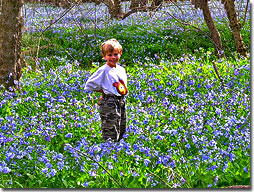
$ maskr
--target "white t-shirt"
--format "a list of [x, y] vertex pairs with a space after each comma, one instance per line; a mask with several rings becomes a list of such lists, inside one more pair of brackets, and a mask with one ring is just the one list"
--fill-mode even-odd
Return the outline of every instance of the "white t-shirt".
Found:
[[[92, 74], [87, 81], [85, 86], [85, 90], [89, 91], [93, 91], [102, 89], [105, 94], [111, 94], [119, 96], [121, 96], [120, 92], [124, 94], [123, 95], [127, 93], [127, 76], [126, 71], [124, 68], [117, 64], [116, 67], [111, 68], [106, 64], [102, 66], [96, 71], [96, 72]], [[124, 86], [120, 86], [120, 91], [119, 93], [118, 85], [122, 85], [124, 83], [126, 89], [124, 93]]]

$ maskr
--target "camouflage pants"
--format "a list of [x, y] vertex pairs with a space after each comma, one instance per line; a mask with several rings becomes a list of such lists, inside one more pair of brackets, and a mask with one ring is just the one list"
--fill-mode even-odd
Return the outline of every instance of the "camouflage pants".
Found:
[[102, 133], [102, 137], [105, 141], [106, 140], [110, 138], [115, 141], [120, 141], [122, 138], [126, 130], [126, 115], [125, 102], [125, 98], [120, 96], [109, 95], [105, 95], [99, 103], [99, 109], [101, 121]]

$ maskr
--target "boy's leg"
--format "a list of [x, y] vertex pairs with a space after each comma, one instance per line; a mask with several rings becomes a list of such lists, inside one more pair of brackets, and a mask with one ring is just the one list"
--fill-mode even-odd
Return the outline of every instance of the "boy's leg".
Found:
[[121, 111], [121, 115], [120, 130], [120, 135], [119, 140], [123, 138], [123, 136], [126, 131], [126, 104], [125, 97], [121, 102], [120, 100]]
[[110, 138], [115, 141], [117, 141], [119, 140], [120, 132], [120, 117], [121, 119], [120, 107], [117, 100], [115, 98], [109, 97], [104, 97], [100, 102], [100, 108], [99, 108], [101, 120], [102, 133], [102, 137], [105, 141], [106, 140]]

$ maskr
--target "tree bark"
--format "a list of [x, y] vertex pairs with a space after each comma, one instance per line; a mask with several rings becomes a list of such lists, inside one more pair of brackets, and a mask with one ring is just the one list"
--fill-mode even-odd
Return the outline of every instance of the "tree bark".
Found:
[[225, 11], [226, 9], [227, 16], [229, 20], [230, 24], [230, 29], [231, 27], [233, 37], [236, 45], [236, 50], [240, 55], [247, 56], [247, 50], [244, 43], [243, 39], [240, 32], [241, 30], [241, 25], [238, 19], [235, 8], [234, 0], [223, 0], [222, 2], [224, 5]]
[[215, 51], [216, 53], [219, 57], [224, 56], [225, 56], [223, 52], [223, 48], [221, 39], [220, 34], [216, 27], [212, 17], [211, 14], [208, 4], [208, 0], [201, 0], [200, 4], [199, 5], [201, 9], [203, 12], [204, 18], [209, 30], [211, 34], [211, 37], [213, 41], [215, 47]]
[[22, 0], [2, 0], [2, 9], [0, 17], [0, 84], [4, 85], [6, 89], [13, 87], [14, 89], [19, 88], [18, 82], [21, 76], [21, 68], [22, 60], [21, 56], [22, 34], [22, 27], [24, 23], [21, 10], [23, 4]]

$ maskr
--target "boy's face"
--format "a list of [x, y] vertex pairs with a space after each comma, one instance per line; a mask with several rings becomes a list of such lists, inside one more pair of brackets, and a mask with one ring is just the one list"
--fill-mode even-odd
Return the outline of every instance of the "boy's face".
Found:
[[107, 61], [107, 65], [111, 67], [116, 67], [116, 65], [118, 62], [121, 56], [121, 52], [120, 54], [118, 50], [113, 50], [115, 51], [107, 53], [104, 55], [104, 59]]

